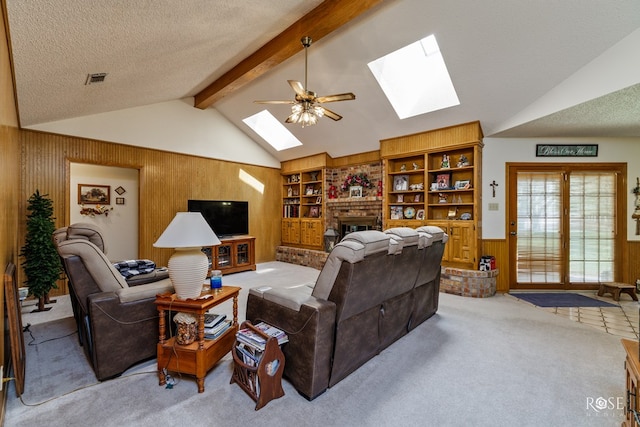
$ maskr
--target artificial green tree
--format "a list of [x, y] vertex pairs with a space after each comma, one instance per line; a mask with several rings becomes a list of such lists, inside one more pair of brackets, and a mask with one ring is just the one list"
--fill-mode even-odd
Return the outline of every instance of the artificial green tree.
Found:
[[59, 256], [53, 242], [52, 237], [55, 227], [53, 215], [53, 201], [46, 195], [41, 195], [37, 189], [28, 200], [27, 210], [31, 213], [27, 214], [27, 222], [25, 244], [22, 248], [20, 255], [24, 257], [23, 268], [27, 278], [25, 282], [29, 289], [29, 294], [34, 295], [38, 300], [38, 311], [45, 311], [45, 300], [50, 290], [57, 287], [56, 281], [60, 278], [62, 270]]

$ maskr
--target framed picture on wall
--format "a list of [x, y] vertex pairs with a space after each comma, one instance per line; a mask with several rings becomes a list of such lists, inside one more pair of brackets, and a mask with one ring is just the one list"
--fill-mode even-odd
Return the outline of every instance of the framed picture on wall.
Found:
[[125, 198], [123, 197], [117, 197], [116, 200], [116, 205], [124, 205], [125, 203]]
[[84, 184], [78, 184], [78, 204], [99, 204], [110, 205], [110, 186], [106, 185]]

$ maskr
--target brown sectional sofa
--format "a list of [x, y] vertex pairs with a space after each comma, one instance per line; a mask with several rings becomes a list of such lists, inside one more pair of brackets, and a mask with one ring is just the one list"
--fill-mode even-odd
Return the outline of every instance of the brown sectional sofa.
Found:
[[350, 233], [332, 250], [316, 282], [297, 286], [281, 287], [271, 284], [251, 289], [247, 301], [247, 319], [253, 322], [264, 321], [286, 331], [290, 341], [282, 347], [286, 358], [284, 375], [301, 394], [311, 400], [346, 377], [384, 349], [434, 314], [437, 310], [441, 259], [448, 236], [438, 227], [422, 227], [416, 230], [402, 227], [390, 229], [383, 232], [372, 230]]

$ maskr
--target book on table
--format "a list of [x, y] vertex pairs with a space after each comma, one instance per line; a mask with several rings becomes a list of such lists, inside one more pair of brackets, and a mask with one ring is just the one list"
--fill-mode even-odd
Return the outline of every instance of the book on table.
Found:
[[204, 333], [206, 339], [215, 339], [219, 337], [231, 327], [231, 320], [224, 320], [212, 328], [205, 328]]
[[204, 324], [205, 328], [212, 328], [220, 323], [226, 319], [226, 315], [222, 314], [209, 313], [205, 313], [205, 322]]

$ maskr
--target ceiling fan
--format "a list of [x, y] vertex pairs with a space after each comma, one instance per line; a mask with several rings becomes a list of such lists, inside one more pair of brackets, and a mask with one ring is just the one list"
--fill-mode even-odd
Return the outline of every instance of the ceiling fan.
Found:
[[307, 50], [313, 41], [310, 37], [306, 36], [300, 40], [305, 50], [305, 63], [304, 86], [298, 81], [288, 79], [288, 82], [296, 94], [294, 100], [253, 101], [256, 103], [265, 104], [292, 104], [292, 114], [284, 121], [287, 123], [301, 123], [303, 127], [313, 125], [317, 123], [318, 118], [326, 116], [336, 121], [342, 119], [342, 116], [320, 105], [324, 103], [349, 100], [354, 100], [356, 96], [352, 93], [345, 93], [326, 96], [317, 96], [316, 93], [307, 89]]

